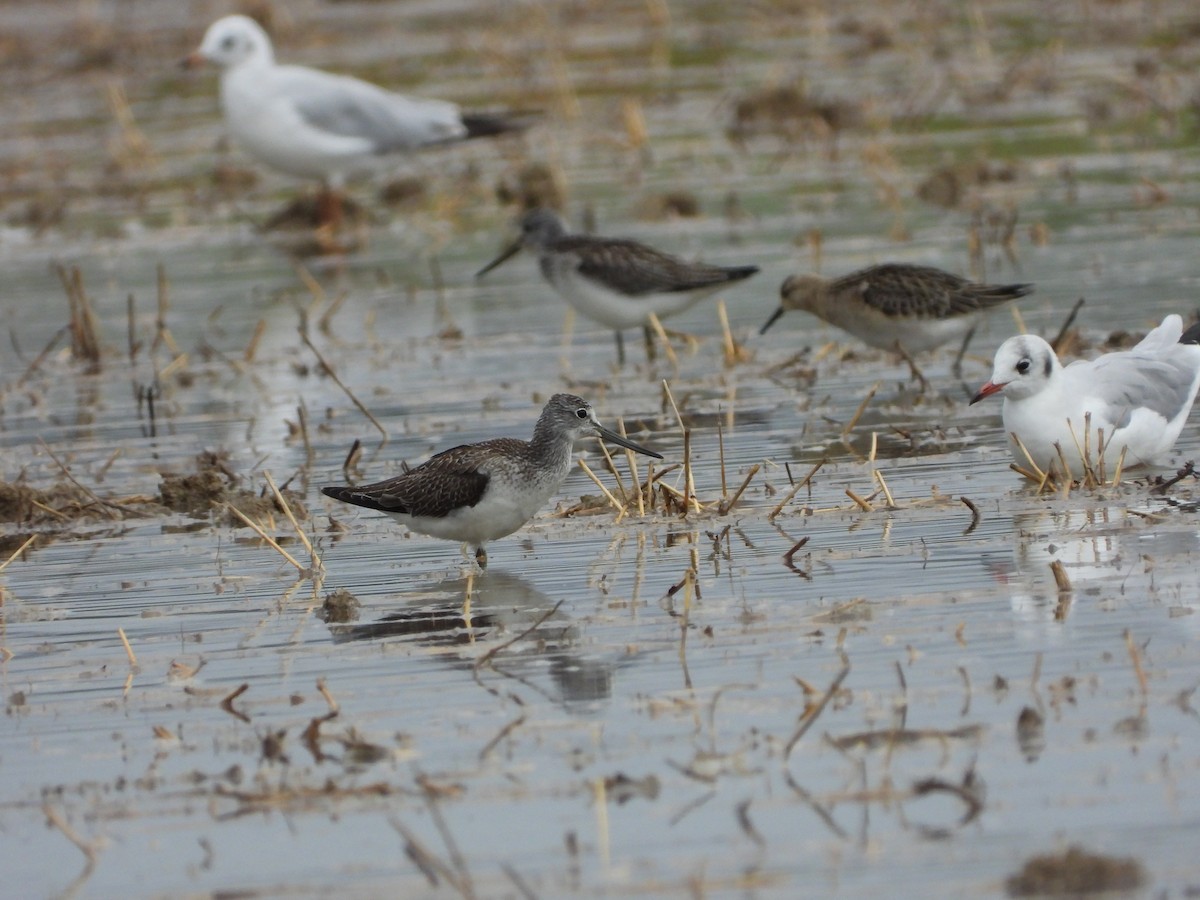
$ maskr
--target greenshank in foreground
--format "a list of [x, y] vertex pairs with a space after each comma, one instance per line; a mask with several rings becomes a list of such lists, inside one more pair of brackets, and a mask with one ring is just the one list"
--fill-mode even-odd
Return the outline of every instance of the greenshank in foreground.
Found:
[[631, 240], [568, 233], [561, 218], [550, 209], [540, 208], [527, 212], [520, 221], [520, 237], [475, 275], [481, 277], [526, 247], [537, 256], [543, 276], [570, 305], [587, 317], [614, 329], [620, 364], [625, 361], [622, 331], [639, 325], [645, 329], [648, 350], [652, 346], [648, 323], [650, 312], [661, 319], [680, 313], [727, 284], [748, 278], [759, 271], [757, 265], [728, 267], [686, 261]]
[[266, 165], [298, 177], [320, 179], [325, 187], [320, 203], [331, 225], [340, 215], [340, 189], [347, 176], [387, 165], [389, 158], [425, 147], [524, 129], [527, 124], [502, 115], [468, 115], [450, 102], [404, 97], [361, 80], [306, 67], [276, 65], [270, 38], [257, 22], [244, 15], [232, 15], [218, 19], [207, 30], [198, 49], [184, 60], [189, 68], [211, 63], [221, 68], [220, 101], [227, 128], [236, 142]]
[[577, 396], [561, 393], [551, 396], [539, 417], [531, 441], [503, 437], [451, 448], [404, 473], [384, 481], [361, 486], [326, 486], [321, 491], [337, 500], [386, 513], [417, 533], [471, 544], [481, 569], [487, 566], [486, 542], [512, 534], [529, 520], [559, 488], [571, 468], [573, 446], [581, 437], [594, 436], [660, 460], [663, 456], [601, 426], [590, 404]]
[[1125, 467], [1160, 464], [1173, 447], [1187, 419], [1200, 386], [1200, 323], [1183, 332], [1181, 316], [1169, 315], [1131, 350], [1105, 354], [1092, 361], [1076, 361], [1063, 368], [1050, 344], [1038, 336], [1026, 334], [1009, 338], [997, 350], [991, 379], [980, 388], [971, 403], [1000, 392], [1004, 396], [1003, 423], [1015, 461], [1026, 468], [1031, 461], [1045, 473], [1065, 462], [1074, 477], [1080, 476], [1084, 466], [1100, 467], [1112, 475], [1121, 456]]
[[801, 309], [851, 334], [872, 347], [896, 351], [904, 355], [931, 350], [954, 339], [963, 339], [953, 371], [959, 372], [962, 356], [978, 323], [988, 309], [1029, 294], [1034, 288], [1028, 284], [989, 285], [972, 282], [937, 268], [895, 263], [873, 266], [832, 280], [813, 275], [792, 275], [780, 286], [781, 304], [759, 331], [764, 334], [787, 310]]

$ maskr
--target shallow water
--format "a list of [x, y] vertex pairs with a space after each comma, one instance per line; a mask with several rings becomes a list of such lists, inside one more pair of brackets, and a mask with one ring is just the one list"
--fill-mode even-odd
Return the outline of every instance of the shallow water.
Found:
[[[1, 444], [5, 478], [47, 488], [70, 472], [103, 498], [157, 497], [161, 472], [189, 472], [200, 450], [223, 451], [244, 488], [290, 480], [313, 512], [305, 527], [326, 569], [319, 589], [246, 529], [172, 512], [4, 528], [10, 554], [34, 530], [50, 538], [0, 573], [7, 723], [1, 739], [0, 864], [19, 895], [221, 893], [480, 896], [997, 894], [1026, 857], [1072, 844], [1142, 861], [1148, 894], [1196, 890], [1198, 666], [1195, 480], [1156, 496], [1145, 483], [1039, 498], [1010, 471], [996, 404], [965, 405], [1014, 321], [1001, 312], [976, 337], [960, 384], [947, 351], [920, 361], [935, 390], [919, 394], [902, 364], [793, 312], [760, 339], [784, 275], [815, 263], [809, 232], [820, 231], [822, 272], [898, 258], [968, 271], [972, 203], [940, 209], [913, 196], [933, 167], [983, 156], [1013, 162], [1016, 177], [975, 187], [986, 277], [1038, 284], [1019, 310], [1026, 327], [1053, 335], [1078, 295], [1088, 300], [1077, 324], [1090, 342], [1194, 307], [1197, 170], [1184, 74], [1199, 51], [1187, 5], [1103, 4], [1069, 29], [1018, 2], [986, 6], [975, 22], [887, 7], [759, 11], [735, 22], [700, 4], [675, 9], [656, 27], [642, 5], [560, 8], [524, 31], [505, 21], [462, 36], [440, 6], [302, 8], [282, 23], [281, 57], [336, 66], [463, 102], [546, 107], [549, 119], [516, 148], [469, 147], [414, 162], [432, 193], [411, 211], [378, 213], [364, 250], [342, 259], [297, 261], [252, 228], [296, 188], [267, 172], [245, 195], [223, 196], [209, 181], [218, 129], [212, 79], [186, 80], [169, 68], [204, 30], [95, 7], [101, 24], [135, 41], [98, 69], [65, 71], [62, 57], [5, 69], [11, 199], [5, 202]], [[756, 464], [762, 466], [731, 513], [558, 516], [596, 488], [580, 470], [529, 527], [491, 546], [488, 572], [474, 577], [460, 550], [320, 497], [359, 438], [364, 476], [380, 478], [451, 444], [528, 432], [546, 395], [565, 388], [593, 398], [601, 418], [681, 462], [684, 443], [663, 380], [689, 423], [696, 495], [713, 504]], [[566, 313], [525, 257], [476, 282], [510, 215], [490, 189], [527, 159], [555, 161], [569, 178], [573, 213], [590, 206], [602, 229], [722, 263], [758, 262], [764, 271], [722, 298], [747, 360], [724, 366], [713, 301], [668, 322], [700, 342], [650, 364], [629, 334], [630, 367], [617, 371], [611, 334]], [[722, 133], [736, 98], [799, 72], [825, 97], [862, 99], [871, 123], [837, 136], [753, 136], [740, 151]], [[53, 262], [78, 267], [101, 324], [102, 370], [88, 375], [59, 335], [69, 311]], [[119, 79], [154, 157], [102, 174], [131, 139], [105, 106], [104, 79]], [[36, 27], [10, 8], [0, 22], [33, 47], [63, 47], [71, 16]], [[671, 221], [638, 215], [643, 203], [670, 189], [694, 194], [705, 215]], [[319, 352], [389, 433], [387, 445], [300, 339], [302, 312]], [[650, 158], [626, 143], [619, 102], [633, 95], [644, 105]], [[28, 202], [66, 197], [65, 217], [42, 232], [12, 219]], [[326, 624], [315, 611], [335, 588], [361, 601], [356, 621]], [[574, 120], [552, 64], [559, 47], [583, 116]], [[986, 216], [1018, 211], [1009, 257]], [[285, 519], [267, 526], [304, 565], [310, 560]], [[399, 61], [375, 16], [414, 38]], [[1107, 118], [1088, 117], [1097, 90], [1116, 81]], [[966, 93], [1009, 77], [1008, 95], [965, 102]], [[1189, 425], [1176, 450], [1180, 462], [1200, 454], [1200, 435]], [[790, 483], [824, 460], [809, 484], [774, 517]], [[171, 296], [158, 332], [156, 268], [162, 264]], [[846, 667], [839, 688], [791, 747], [801, 723]], [[862, 52], [864, 24], [891, 34], [890, 46]], [[1061, 596], [1049, 565], [1058, 560], [1074, 589]], [[68, 842], [67, 830], [94, 850], [94, 863]], [[290, 429], [304, 406], [308, 441]], [[96, 121], [111, 139], [97, 160]], [[129, 295], [138, 350], [128, 347]]]

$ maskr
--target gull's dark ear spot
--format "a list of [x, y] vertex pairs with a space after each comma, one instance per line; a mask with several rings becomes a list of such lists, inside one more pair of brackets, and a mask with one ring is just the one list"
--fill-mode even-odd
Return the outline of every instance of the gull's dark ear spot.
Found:
[[1052, 367], [1053, 365], [1051, 356], [1046, 356], [1044, 363], [1044, 374], [1046, 378], [1049, 378], [1052, 372]]

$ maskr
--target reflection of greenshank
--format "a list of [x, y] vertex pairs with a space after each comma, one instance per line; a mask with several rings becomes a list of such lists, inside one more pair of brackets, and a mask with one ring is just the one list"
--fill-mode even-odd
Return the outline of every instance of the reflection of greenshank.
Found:
[[893, 263], [874, 266], [831, 280], [814, 275], [792, 275], [780, 286], [781, 304], [760, 330], [764, 332], [788, 310], [803, 310], [851, 334], [872, 347], [917, 354], [962, 338], [959, 361], [978, 323], [988, 309], [1031, 293], [1031, 284], [992, 285], [976, 283], [933, 267]]
[[560, 486], [570, 470], [574, 442], [592, 434], [616, 444], [659, 459], [663, 457], [599, 425], [590, 403], [574, 395], [559, 393], [550, 398], [540, 416], [530, 442], [506, 437], [455, 447], [438, 454], [409, 471], [388, 480], [358, 487], [329, 486], [322, 489], [326, 495], [348, 503], [384, 512], [418, 533], [470, 544], [481, 567], [487, 567], [486, 542], [511, 534], [525, 524]]
[[661, 319], [681, 312], [726, 284], [747, 278], [759, 271], [757, 266], [725, 267], [682, 260], [636, 241], [568, 233], [559, 215], [548, 209], [533, 209], [520, 220], [521, 237], [476, 274], [485, 275], [525, 247], [537, 255], [543, 276], [570, 305], [586, 316], [615, 330], [619, 361], [624, 362], [622, 330], [637, 326], [647, 327], [650, 312]]

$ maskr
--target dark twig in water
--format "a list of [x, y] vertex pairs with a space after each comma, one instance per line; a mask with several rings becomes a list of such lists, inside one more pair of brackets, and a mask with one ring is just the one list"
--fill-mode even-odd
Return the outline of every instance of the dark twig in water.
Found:
[[1059, 353], [1066, 338], [1068, 331], [1074, 323], [1079, 311], [1085, 304], [1085, 299], [1080, 297], [1075, 303], [1059, 330], [1056, 336], [1050, 343], [1056, 354]]
[[69, 324], [58, 329], [35, 359], [30, 364], [17, 382], [16, 387], [22, 387], [28, 380], [40, 367], [42, 363], [51, 352], [65, 333], [71, 328]]
[[828, 688], [820, 701], [814, 706], [807, 710], [800, 725], [786, 743], [784, 751], [784, 761], [786, 762], [795, 746], [804, 736], [837, 693], [842, 683], [848, 675], [851, 669], [848, 657], [845, 653], [840, 652], [843, 667]]
[[247, 723], [251, 721], [249, 716], [233, 707], [233, 701], [239, 697], [249, 689], [250, 685], [243, 682], [240, 686], [222, 699], [219, 705], [222, 710]]
[[1166, 479], [1161, 479], [1150, 489], [1150, 493], [1159, 494], [1164, 494], [1172, 487], [1189, 476], [1195, 476], [1196, 474], [1193, 461], [1189, 460], [1178, 470], [1174, 476]]
[[44, 450], [59, 467], [65, 477], [84, 493], [91, 501], [105, 508], [115, 511], [120, 517], [124, 517], [125, 511], [122, 507], [100, 497], [76, 479], [67, 467], [48, 446], [43, 439], [39, 438], [39, 442]]
[[807, 573], [797, 567], [794, 562], [794, 555], [807, 544], [810, 536], [806, 536], [795, 543], [791, 549], [784, 554], [783, 559], [785, 566], [807, 577]]
[[480, 750], [478, 758], [482, 764], [497, 746], [509, 735], [526, 721], [527, 715], [523, 714], [502, 727], [498, 733]]
[[335, 371], [312, 342], [307, 332], [307, 327], [302, 326], [300, 331], [303, 342], [314, 354], [325, 372], [342, 390], [363, 415], [379, 430], [383, 439], [380, 446], [386, 445], [390, 439], [388, 432], [372, 413], [340, 379]]
[[527, 628], [509, 640], [491, 649], [477, 660], [474, 667], [477, 670], [490, 663], [497, 655], [516, 643], [526, 638], [556, 613], [565, 601], [561, 599], [550, 609], [540, 616]]
[[795, 781], [790, 772], [785, 772], [785, 783], [796, 793], [800, 800], [812, 809], [828, 828], [838, 837], [844, 840], [848, 839], [848, 835], [836, 822], [828, 811], [804, 788]]
[[961, 496], [959, 499], [970, 511], [972, 515], [972, 519], [970, 523], [963, 533], [964, 536], [972, 533], [981, 521], [982, 517], [981, 513], [975, 503], [965, 496]]

